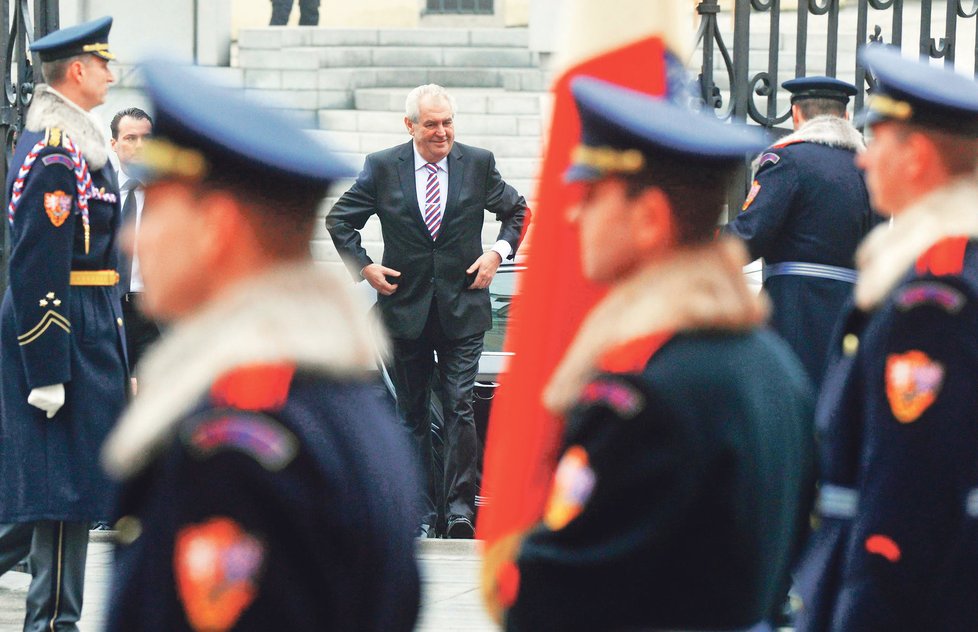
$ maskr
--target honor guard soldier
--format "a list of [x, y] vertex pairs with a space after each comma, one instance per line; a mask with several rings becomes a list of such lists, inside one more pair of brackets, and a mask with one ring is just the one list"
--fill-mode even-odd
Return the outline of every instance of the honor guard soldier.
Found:
[[862, 136], [848, 120], [847, 103], [857, 91], [854, 85], [829, 77], [802, 77], [781, 84], [791, 93], [792, 120], [796, 131], [761, 153], [754, 161], [755, 176], [742, 213], [728, 224], [725, 231], [743, 238], [753, 259], [764, 257], [763, 285], [773, 304], [771, 324], [797, 354], [810, 377], [817, 384], [823, 376], [830, 337], [855, 281], [854, 254], [859, 243], [880, 218], [871, 210], [864, 180], [853, 159], [866, 148]]
[[141, 67], [156, 126], [136, 175], [147, 187], [139, 234], [125, 230], [123, 242], [130, 253], [137, 248], [144, 282], [143, 308], [150, 317], [171, 324], [161, 341], [144, 356], [138, 394], [107, 443], [103, 457], [108, 470], [123, 482], [108, 631], [340, 630], [407, 632], [413, 628], [419, 604], [419, 580], [414, 559], [416, 467], [392, 408], [377, 392], [378, 332], [345, 283], [314, 267], [309, 246], [317, 210], [330, 182], [351, 172], [337, 157], [286, 118], [203, 81], [192, 69], [152, 60]]
[[867, 106], [866, 125], [872, 130], [872, 142], [857, 163], [864, 169], [873, 207], [893, 221], [871, 232], [856, 254], [860, 277], [855, 289], [855, 306], [845, 313], [830, 352], [829, 367], [815, 417], [820, 437], [820, 525], [807, 552], [797, 583], [803, 603], [798, 630], [857, 632], [871, 630], [973, 630], [978, 620], [978, 322], [978, 188], [978, 85], [972, 79], [926, 63], [901, 58], [899, 52], [874, 46], [863, 49], [862, 61], [875, 75], [878, 85]]
[[546, 406], [567, 419], [560, 456], [545, 517], [516, 546], [515, 563], [489, 560], [490, 591], [505, 609], [506, 628], [513, 631], [690, 629], [733, 630], [762, 626], [777, 607], [808, 513], [813, 458], [810, 385], [788, 347], [764, 326], [765, 300], [749, 290], [742, 273], [747, 254], [737, 239], [711, 240], [735, 166], [765, 142], [759, 133], [692, 112], [667, 97], [657, 98], [584, 76], [571, 83], [582, 124], [582, 144], [576, 149], [567, 180], [586, 186], [582, 204], [571, 213], [579, 228], [583, 271], [587, 278], [612, 285], [609, 292], [587, 317], [544, 392]]
[[117, 182], [107, 156], [107, 142], [99, 123], [88, 111], [102, 103], [113, 77], [107, 62], [113, 58], [107, 42], [113, 19], [107, 17], [54, 32], [36, 41], [31, 48], [40, 56], [45, 83], [37, 86], [13, 156], [6, 185], [7, 217], [10, 223], [9, 281], [0, 312], [0, 370], [3, 376], [0, 421], [0, 525], [0, 572], [4, 572], [30, 552], [29, 566], [34, 576], [28, 594], [25, 630], [75, 630], [82, 604], [89, 522], [109, 515], [113, 490], [98, 464], [99, 449], [125, 404], [127, 375], [118, 288], [116, 234], [120, 221]]

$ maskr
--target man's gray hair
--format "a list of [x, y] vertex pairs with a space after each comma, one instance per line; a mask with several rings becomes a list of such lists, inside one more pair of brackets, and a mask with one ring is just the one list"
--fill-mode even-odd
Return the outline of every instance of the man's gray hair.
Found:
[[405, 102], [405, 114], [408, 119], [414, 123], [420, 122], [420, 102], [424, 99], [436, 98], [445, 100], [448, 104], [453, 118], [456, 111], [456, 103], [454, 98], [446, 89], [439, 85], [435, 84], [426, 84], [414, 88], [408, 95]]

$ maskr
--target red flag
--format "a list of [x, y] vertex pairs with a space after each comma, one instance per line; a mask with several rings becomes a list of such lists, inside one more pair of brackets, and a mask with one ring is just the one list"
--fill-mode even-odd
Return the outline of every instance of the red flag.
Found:
[[519, 292], [513, 306], [513, 320], [520, 324], [507, 335], [506, 348], [516, 354], [493, 405], [484, 464], [483, 493], [490, 502], [479, 511], [478, 537], [487, 541], [487, 548], [505, 536], [525, 529], [540, 519], [553, 477], [563, 422], [544, 408], [541, 401], [543, 390], [589, 309], [602, 297], [604, 289], [584, 280], [581, 269], [577, 229], [566, 220], [567, 211], [579, 201], [583, 188], [564, 184], [563, 175], [580, 138], [580, 122], [570, 89], [570, 80], [579, 75], [591, 76], [651, 94], [664, 95], [666, 83], [665, 38], [685, 30], [676, 28], [677, 18], [685, 13], [691, 23], [693, 6], [684, 0], [649, 3], [645, 0], [607, 0], [599, 4], [592, 1], [574, 3], [567, 39], [575, 49], [562, 51], [572, 61], [555, 82], [553, 114], [533, 220], [533, 238]]

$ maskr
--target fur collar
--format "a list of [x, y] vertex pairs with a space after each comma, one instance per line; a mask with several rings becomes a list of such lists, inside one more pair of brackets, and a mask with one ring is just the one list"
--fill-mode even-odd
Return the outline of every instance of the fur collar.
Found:
[[862, 310], [869, 310], [878, 306], [906, 274], [915, 261], [933, 245], [944, 238], [952, 236], [978, 237], [978, 213], [975, 209], [975, 202], [978, 197], [978, 184], [972, 176], [957, 180], [927, 195], [895, 217], [892, 222], [880, 224], [869, 233], [857, 252], [856, 259], [860, 274], [855, 290], [856, 305]]
[[666, 260], [653, 262], [615, 286], [589, 313], [544, 391], [544, 405], [556, 414], [563, 414], [574, 404], [583, 388], [597, 371], [596, 366], [604, 352], [633, 340], [657, 333], [714, 329], [734, 331], [746, 330], [761, 325], [768, 313], [766, 298], [751, 291], [745, 281], [742, 268], [748, 261], [746, 249], [738, 239], [724, 239], [718, 242], [683, 250]]
[[35, 87], [34, 95], [27, 114], [25, 126], [28, 131], [41, 132], [48, 128], [59, 127], [77, 145], [92, 170], [98, 170], [105, 166], [108, 161], [107, 141], [100, 122], [90, 113], [84, 110], [47, 84], [40, 84]]
[[848, 120], [830, 115], [822, 115], [809, 120], [796, 131], [777, 142], [773, 147], [778, 147], [797, 142], [814, 143], [844, 149], [858, 153], [864, 151], [866, 147], [863, 137]]
[[171, 327], [140, 364], [139, 392], [106, 442], [102, 457], [104, 466], [111, 475], [122, 480], [135, 474], [170, 440], [181, 418], [200, 401], [215, 380], [231, 369], [245, 364], [289, 361], [304, 369], [331, 376], [358, 377], [377, 367], [378, 353], [386, 352], [386, 345], [362, 301], [357, 301], [348, 285], [309, 263], [285, 265], [231, 287], [197, 313]]

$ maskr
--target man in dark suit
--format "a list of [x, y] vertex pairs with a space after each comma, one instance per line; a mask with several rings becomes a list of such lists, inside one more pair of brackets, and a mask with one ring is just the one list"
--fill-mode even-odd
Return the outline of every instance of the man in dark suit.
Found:
[[[355, 184], [335, 203], [325, 222], [337, 249], [348, 264], [355, 280], [365, 279], [379, 293], [379, 305], [384, 324], [393, 339], [393, 379], [397, 393], [398, 408], [415, 440], [418, 458], [428, 475], [419, 515], [420, 535], [426, 535], [437, 519], [435, 481], [443, 482], [448, 537], [472, 537], [477, 471], [477, 444], [472, 403], [472, 394], [485, 332], [492, 325], [488, 288], [502, 259], [514, 257], [529, 215], [524, 198], [501, 179], [490, 151], [454, 142], [454, 100], [442, 87], [431, 84], [418, 87], [407, 96], [405, 123], [411, 142], [369, 155]], [[432, 472], [429, 413], [435, 352], [442, 391], [445, 431], [444, 473]], [[374, 263], [362, 246], [359, 231], [373, 214], [379, 215], [384, 239], [383, 263]], [[494, 248], [483, 253], [481, 237], [485, 210], [494, 213], [502, 224]]]
[[855, 156], [866, 148], [862, 136], [848, 120], [846, 105], [857, 89], [851, 84], [831, 77], [817, 76], [787, 80], [783, 85], [791, 94], [792, 118], [796, 131], [762, 152], [755, 161], [755, 179], [742, 213], [727, 225], [726, 231], [745, 240], [752, 258], [765, 258], [764, 287], [773, 301], [772, 325], [798, 355], [812, 380], [818, 384], [824, 372], [830, 337], [855, 281], [854, 254], [859, 241], [882, 219], [871, 210], [866, 186], [855, 164]]
[[[119, 160], [118, 178], [122, 196], [122, 220], [124, 224], [131, 224], [138, 230], [144, 199], [144, 190], [141, 182], [130, 174], [133, 165], [141, 160], [144, 142], [152, 135], [152, 119], [144, 110], [133, 107], [117, 112], [110, 124], [111, 138], [110, 143]], [[120, 257], [120, 293], [126, 336], [129, 367], [131, 373], [147, 348], [159, 338], [160, 332], [158, 325], [138, 311], [143, 288], [142, 276], [139, 272], [138, 252], [131, 257], [124, 254]]]

